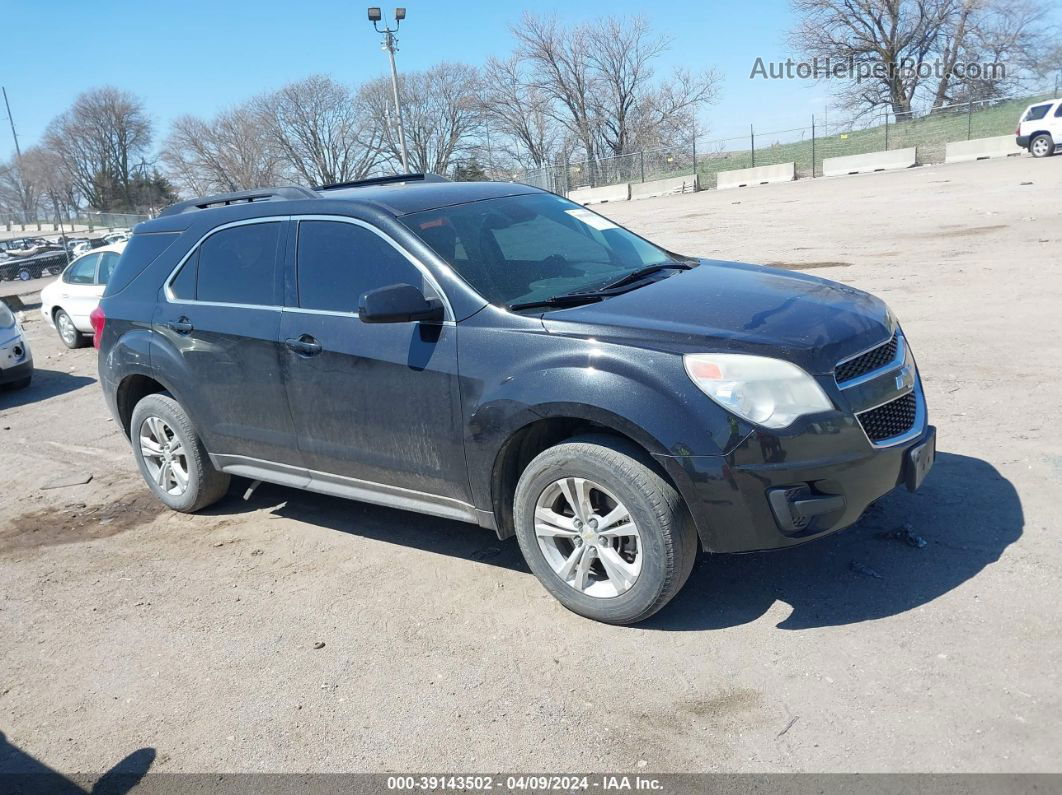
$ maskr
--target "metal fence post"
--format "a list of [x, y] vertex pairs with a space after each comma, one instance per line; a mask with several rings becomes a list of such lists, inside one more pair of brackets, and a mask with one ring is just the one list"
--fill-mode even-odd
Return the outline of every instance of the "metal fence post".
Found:
[[641, 182], [644, 183], [645, 181], [645, 172], [644, 151], [640, 151], [639, 155], [640, 157], [640, 170]]
[[693, 170], [694, 177], [696, 178], [697, 172], [697, 159], [696, 136], [696, 132], [695, 132], [692, 139], [692, 148]]
[[885, 144], [884, 149], [887, 151], [889, 147], [889, 118], [888, 109], [884, 113], [884, 126]]
[[811, 141], [812, 145], [811, 156], [811, 178], [815, 178], [816, 174], [816, 132], [815, 115], [812, 113], [811, 134]]
[[970, 140], [972, 136], [972, 119], [973, 101], [968, 102], [968, 109], [967, 140]]
[[754, 129], [752, 124], [750, 124], [750, 131], [751, 153], [751, 163], [752, 167], [755, 167], [755, 140]]

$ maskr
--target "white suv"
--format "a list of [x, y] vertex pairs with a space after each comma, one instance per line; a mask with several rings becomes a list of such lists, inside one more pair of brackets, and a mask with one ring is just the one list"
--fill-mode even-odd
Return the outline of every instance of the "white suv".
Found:
[[1016, 141], [1018, 146], [1028, 149], [1034, 157], [1044, 157], [1054, 154], [1057, 148], [1062, 145], [1062, 99], [1057, 98], [1032, 104], [1023, 112], [1016, 133]]

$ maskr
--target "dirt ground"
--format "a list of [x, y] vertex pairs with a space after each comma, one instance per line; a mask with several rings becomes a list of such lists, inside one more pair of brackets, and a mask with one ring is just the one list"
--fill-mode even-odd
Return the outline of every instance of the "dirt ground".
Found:
[[[515, 544], [472, 526], [264, 485], [245, 503], [238, 482], [227, 499], [200, 516], [169, 513], [150, 497], [101, 398], [93, 349], [66, 351], [34, 310], [25, 314], [38, 370], [30, 390], [0, 395], [0, 762], [25, 755], [61, 771], [100, 772], [140, 749], [154, 749], [153, 771], [1062, 771], [1062, 597], [1062, 511], [1062, 374], [1062, 156], [1038, 162], [1028, 157], [664, 198], [602, 207], [613, 218], [683, 253], [803, 267], [881, 295], [899, 315], [922, 370], [941, 455], [920, 493], [892, 493], [855, 526], [831, 538], [790, 551], [704, 559], [679, 597], [652, 621], [633, 629], [599, 625], [566, 612], [528, 574]], [[905, 524], [926, 546], [904, 542]], [[90, 475], [88, 484], [47, 487]]]

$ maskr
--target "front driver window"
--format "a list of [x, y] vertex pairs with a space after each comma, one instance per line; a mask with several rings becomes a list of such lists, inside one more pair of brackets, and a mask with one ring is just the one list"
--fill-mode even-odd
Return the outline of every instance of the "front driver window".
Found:
[[313, 220], [300, 222], [298, 231], [297, 268], [299, 303], [300, 308], [338, 312], [356, 312], [359, 298], [365, 292], [388, 285], [406, 283], [423, 288], [424, 280], [419, 270], [387, 241], [367, 228], [351, 223]]

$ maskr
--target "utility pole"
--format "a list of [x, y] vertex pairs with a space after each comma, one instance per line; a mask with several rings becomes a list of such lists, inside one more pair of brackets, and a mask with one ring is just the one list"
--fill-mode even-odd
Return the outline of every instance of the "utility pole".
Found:
[[383, 34], [382, 48], [388, 52], [389, 56], [392, 81], [393, 95], [396, 111], [402, 167], [404, 172], [409, 173], [408, 158], [404, 129], [395, 56], [397, 48], [397, 38], [394, 34], [398, 31], [401, 22], [406, 16], [406, 8], [399, 7], [394, 9], [395, 28], [385, 26], [381, 31], [379, 24], [382, 19], [381, 9], [377, 7], [368, 7], [368, 18], [373, 24], [376, 31]]
[[16, 152], [16, 166], [18, 174], [19, 190], [19, 201], [22, 206], [23, 224], [29, 223], [29, 210], [26, 204], [26, 198], [22, 165], [22, 159], [19, 141], [10, 108], [8, 97], [6, 91], [6, 87], [2, 87], [2, 90], [6, 112], [8, 118]]

